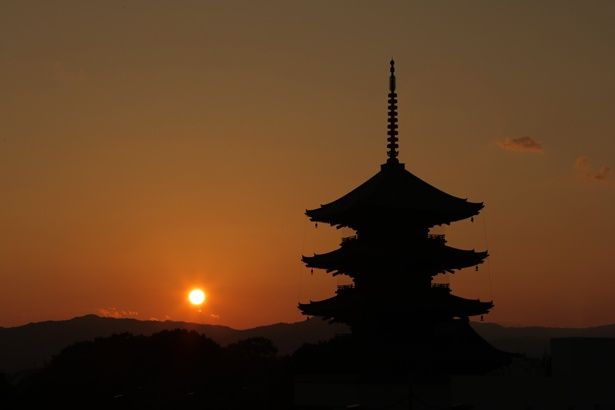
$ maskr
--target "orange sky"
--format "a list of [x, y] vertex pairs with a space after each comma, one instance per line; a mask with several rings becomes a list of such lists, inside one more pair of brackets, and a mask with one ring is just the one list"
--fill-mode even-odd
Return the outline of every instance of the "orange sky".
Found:
[[[615, 177], [608, 167], [615, 167], [615, 25], [615, 3], [608, 1], [430, 2], [262, 2], [76, 1], [3, 1], [0, 5], [0, 297], [0, 327], [91, 313], [133, 317], [200, 321], [242, 327], [301, 319], [296, 302], [330, 296], [339, 280], [302, 268], [299, 255], [335, 248], [342, 232], [308, 223], [303, 210], [331, 201], [374, 174], [385, 159], [387, 71], [391, 55], [397, 60], [400, 125], [400, 158], [411, 172], [449, 193], [487, 204], [475, 222], [463, 221], [442, 229], [452, 246], [490, 250], [490, 259], [477, 273], [469, 268], [448, 279], [457, 295], [493, 300], [496, 306], [486, 320], [509, 324], [581, 326], [615, 322]], [[186, 291], [197, 284], [209, 293], [201, 313], [186, 304]]]

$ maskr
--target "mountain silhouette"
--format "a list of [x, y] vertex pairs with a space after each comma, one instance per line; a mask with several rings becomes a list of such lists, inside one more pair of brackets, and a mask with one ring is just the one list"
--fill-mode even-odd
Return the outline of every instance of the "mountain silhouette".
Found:
[[[87, 315], [63, 321], [44, 321], [11, 328], [0, 328], [0, 372], [11, 373], [41, 367], [64, 348], [77, 342], [91, 340], [116, 334], [129, 333], [136, 335], [150, 335], [166, 330], [182, 329], [193, 330], [210, 338], [217, 343], [223, 346], [250, 338], [262, 337], [271, 340], [282, 355], [289, 354], [293, 352], [305, 343], [313, 343], [329, 339], [338, 334], [349, 332], [346, 326], [327, 322], [316, 318], [294, 323], [280, 323], [241, 330], [219, 325], [201, 324], [177, 321], [159, 321], [101, 317], [94, 315]], [[584, 328], [514, 327], [502, 326], [494, 323], [472, 322], [472, 327], [486, 340], [498, 349], [525, 354], [530, 357], [541, 358], [548, 349], [549, 340], [554, 337], [615, 337], [615, 324], [603, 326]]]
[[128, 333], [147, 336], [166, 330], [182, 329], [193, 330], [210, 338], [217, 343], [224, 346], [238, 341], [256, 337], [264, 337], [271, 340], [282, 355], [291, 353], [307, 342], [316, 342], [329, 339], [339, 333], [347, 332], [346, 326], [331, 324], [319, 319], [311, 319], [290, 324], [280, 323], [243, 330], [234, 329], [226, 326], [173, 321], [160, 321], [102, 317], [93, 314], [73, 318], [69, 320], [37, 322], [10, 328], [0, 328], [0, 372], [11, 373], [41, 367], [54, 355], [58, 353], [64, 348], [74, 343], [117, 334]]

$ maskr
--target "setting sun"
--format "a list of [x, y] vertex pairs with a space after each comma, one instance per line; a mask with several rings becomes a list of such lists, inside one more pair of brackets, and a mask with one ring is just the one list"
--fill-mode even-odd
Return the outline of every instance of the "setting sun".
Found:
[[203, 304], [206, 298], [206, 295], [203, 290], [199, 289], [193, 289], [189, 292], [188, 299], [192, 305], [199, 305]]

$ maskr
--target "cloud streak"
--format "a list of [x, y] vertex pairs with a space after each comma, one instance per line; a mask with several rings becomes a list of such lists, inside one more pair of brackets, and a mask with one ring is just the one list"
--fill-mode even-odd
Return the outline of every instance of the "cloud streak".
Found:
[[611, 177], [611, 168], [603, 164], [598, 167], [594, 167], [591, 163], [590, 157], [583, 155], [575, 159], [575, 168], [580, 176], [586, 179], [595, 181], [600, 182], [604, 182], [608, 181]]
[[501, 149], [509, 151], [528, 153], [542, 153], [544, 149], [541, 143], [530, 137], [524, 136], [525, 137], [513, 138], [506, 138], [497, 142], [497, 144]]
[[98, 309], [99, 315], [104, 317], [119, 318], [133, 318], [139, 315], [139, 313], [135, 311], [125, 310], [121, 310], [114, 307], [109, 308], [102, 308]]

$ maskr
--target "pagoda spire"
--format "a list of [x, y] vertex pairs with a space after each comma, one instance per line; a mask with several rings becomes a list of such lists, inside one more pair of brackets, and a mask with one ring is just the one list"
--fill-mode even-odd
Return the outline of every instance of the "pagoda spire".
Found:
[[398, 158], [398, 150], [399, 146], [398, 143], [397, 106], [396, 79], [395, 76], [395, 63], [393, 59], [391, 59], [390, 64], [389, 90], [388, 99], [388, 123], [387, 128], [388, 142], [387, 146], [388, 150], [387, 155], [388, 156], [387, 163], [399, 163]]

